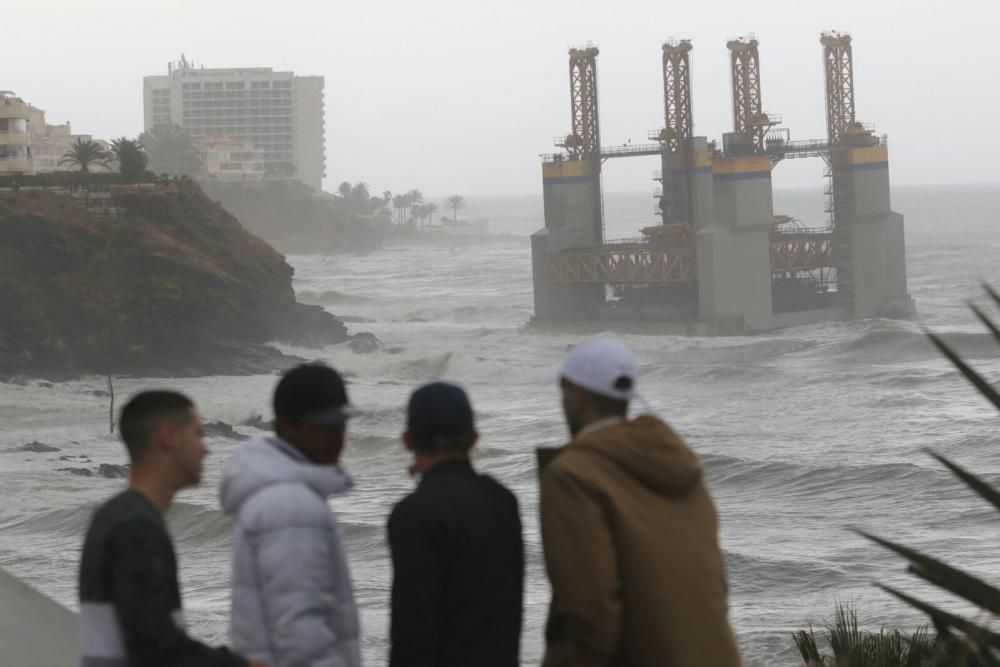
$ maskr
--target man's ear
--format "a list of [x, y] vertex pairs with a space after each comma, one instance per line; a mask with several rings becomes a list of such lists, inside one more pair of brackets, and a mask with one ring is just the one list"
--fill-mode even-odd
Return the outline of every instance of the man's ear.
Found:
[[164, 419], [157, 423], [150, 432], [147, 449], [151, 452], [160, 452], [172, 449], [174, 443], [175, 427], [169, 420]]

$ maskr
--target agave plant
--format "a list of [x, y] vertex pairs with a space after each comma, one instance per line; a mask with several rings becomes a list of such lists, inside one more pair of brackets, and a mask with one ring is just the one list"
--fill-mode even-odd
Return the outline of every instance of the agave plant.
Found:
[[833, 622], [827, 625], [825, 639], [832, 649], [833, 655], [824, 655], [820, 651], [815, 632], [812, 628], [794, 633], [793, 638], [802, 658], [809, 667], [928, 667], [933, 665], [936, 651], [934, 638], [930, 636], [926, 627], [918, 629], [912, 636], [906, 637], [898, 630], [887, 631], [883, 629], [877, 633], [862, 631], [859, 627], [857, 614], [854, 606], [838, 605]]
[[[880, 584], [880, 588], [927, 615], [938, 634], [938, 664], [968, 667], [1000, 667], [1000, 633], [987, 627], [988, 623], [974, 622], [893, 588]], [[982, 610], [982, 618], [993, 622], [1000, 614], [1000, 589], [976, 577], [935, 558], [886, 539], [858, 530], [861, 535], [894, 552], [909, 562], [908, 572], [968, 602]], [[946, 344], [939, 336], [927, 331], [928, 338], [951, 362], [996, 408], [1000, 410], [1000, 393]], [[963, 483], [1000, 511], [1000, 491], [939, 453], [928, 451], [931, 455], [947, 468]], [[1000, 344], [1000, 328], [973, 304], [972, 310]], [[989, 285], [983, 286], [995, 304], [1000, 305], [1000, 295]]]

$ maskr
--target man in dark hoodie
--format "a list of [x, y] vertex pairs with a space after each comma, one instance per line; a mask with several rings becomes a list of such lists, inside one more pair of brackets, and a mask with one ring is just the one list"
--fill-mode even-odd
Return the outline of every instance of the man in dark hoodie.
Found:
[[575, 347], [554, 374], [560, 381], [564, 411], [572, 441], [552, 456], [539, 455], [542, 463], [540, 502], [545, 559], [552, 589], [544, 667], [622, 666], [635, 667], [736, 667], [740, 659], [728, 618], [726, 572], [717, 536], [717, 516], [696, 456], [667, 424], [648, 414], [629, 421], [626, 417], [629, 402], [636, 394], [637, 366], [631, 351], [617, 339], [592, 338]]
[[387, 525], [393, 565], [390, 667], [518, 667], [522, 614], [523, 544], [516, 496], [491, 477], [477, 473], [469, 462], [469, 452], [477, 441], [471, 404], [462, 388], [438, 381], [417, 389], [410, 398], [404, 444], [414, 457], [410, 472], [422, 476], [415, 491], [395, 505]]

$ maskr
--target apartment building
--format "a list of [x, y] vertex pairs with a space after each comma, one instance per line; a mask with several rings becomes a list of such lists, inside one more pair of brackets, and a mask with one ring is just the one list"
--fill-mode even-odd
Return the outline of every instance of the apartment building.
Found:
[[31, 115], [30, 106], [10, 91], [0, 91], [0, 174], [30, 174], [33, 170], [31, 147], [31, 136], [29, 129]]
[[161, 124], [175, 124], [185, 128], [195, 140], [223, 137], [242, 144], [253, 144], [249, 152], [259, 153], [262, 170], [267, 177], [280, 177], [290, 175], [317, 189], [321, 189], [325, 173], [324, 78], [319, 76], [298, 76], [288, 71], [275, 71], [270, 68], [237, 68], [209, 69], [197, 67], [182, 56], [180, 62], [168, 64], [168, 74], [144, 77], [144, 128], [149, 129]]

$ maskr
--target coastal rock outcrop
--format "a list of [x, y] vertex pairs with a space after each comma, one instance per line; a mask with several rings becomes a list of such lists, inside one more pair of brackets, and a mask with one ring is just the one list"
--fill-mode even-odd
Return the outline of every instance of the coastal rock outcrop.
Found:
[[42, 190], [0, 194], [0, 374], [50, 374], [107, 373], [192, 375], [273, 372], [295, 361], [269, 345], [273, 341], [314, 348], [350, 340], [345, 325], [319, 306], [297, 303], [292, 287], [293, 270], [281, 254], [242, 227], [239, 221], [211, 199], [192, 181], [151, 187], [111, 188], [102, 210], [65, 192]]

